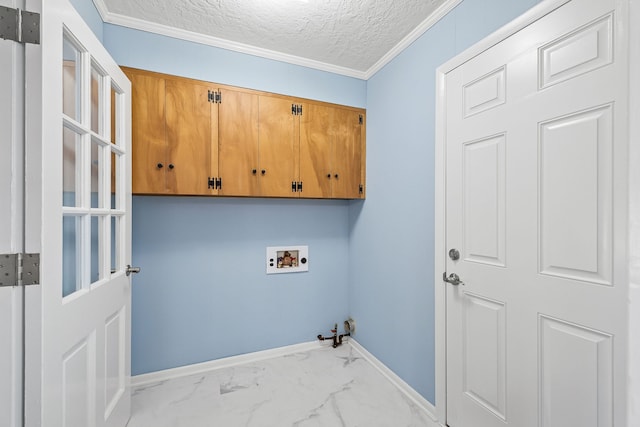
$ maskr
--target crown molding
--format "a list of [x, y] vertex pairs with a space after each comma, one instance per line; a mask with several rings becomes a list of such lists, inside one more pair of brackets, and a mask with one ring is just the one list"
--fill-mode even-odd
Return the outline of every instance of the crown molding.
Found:
[[173, 27], [115, 13], [109, 12], [104, 0], [93, 0], [103, 22], [197, 43], [269, 59], [364, 80], [367, 80], [391, 61], [454, 8], [464, 0], [447, 0], [441, 5], [426, 19], [366, 71], [356, 70], [306, 58], [248, 45]]
[[409, 46], [463, 1], [464, 0], [447, 0], [441, 5], [426, 19], [389, 51], [364, 73], [364, 79], [368, 80]]

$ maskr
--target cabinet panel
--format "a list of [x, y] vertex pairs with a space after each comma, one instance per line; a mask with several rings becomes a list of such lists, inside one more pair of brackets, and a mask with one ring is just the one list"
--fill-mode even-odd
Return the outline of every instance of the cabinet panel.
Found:
[[330, 133], [332, 137], [333, 147], [331, 170], [332, 176], [332, 192], [331, 196], [334, 198], [360, 198], [359, 190], [361, 182], [361, 138], [362, 126], [359, 121], [361, 116], [357, 111], [337, 109], [334, 118], [334, 122]]
[[252, 196], [257, 194], [259, 188], [258, 175], [260, 174], [258, 162], [258, 95], [251, 93], [221, 89], [222, 101], [219, 107], [219, 126], [218, 130], [219, 160], [218, 168], [222, 183], [221, 195], [240, 196]]
[[331, 198], [331, 172], [330, 168], [331, 154], [331, 139], [329, 131], [334, 119], [335, 109], [330, 106], [309, 103], [303, 105], [303, 113], [300, 119], [300, 179], [303, 183], [303, 190], [300, 197], [313, 198]]
[[298, 192], [292, 192], [292, 182], [298, 182], [298, 120], [292, 113], [292, 103], [290, 99], [265, 96], [260, 96], [259, 103], [259, 167], [260, 195], [266, 197], [297, 197]]
[[171, 193], [186, 195], [205, 195], [211, 193], [207, 184], [207, 180], [210, 175], [212, 128], [211, 124], [212, 108], [217, 108], [217, 104], [209, 103], [208, 96], [209, 87], [184, 80], [166, 80], [166, 125], [168, 152], [166, 171], [167, 186]]
[[[149, 74], [143, 74], [130, 72], [124, 69], [132, 84], [132, 160], [133, 164], [132, 173], [132, 192], [138, 194], [161, 194], [166, 192], [166, 186], [164, 170], [164, 165], [166, 161], [165, 124], [165, 79]], [[157, 168], [160, 163], [163, 167]]]

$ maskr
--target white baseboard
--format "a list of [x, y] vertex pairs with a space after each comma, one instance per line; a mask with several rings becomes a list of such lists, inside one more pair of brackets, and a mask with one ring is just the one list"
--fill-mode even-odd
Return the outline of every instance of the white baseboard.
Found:
[[437, 422], [436, 412], [433, 404], [432, 404], [390, 369], [358, 343], [358, 342], [350, 338], [349, 344], [380, 372], [385, 377], [404, 394], [409, 399], [428, 416], [432, 423], [429, 427], [439, 427], [442, 425]]
[[315, 339], [315, 341], [287, 346], [261, 351], [228, 357], [205, 362], [158, 371], [140, 375], [132, 376], [131, 381], [131, 386], [134, 387], [171, 379], [205, 372], [254, 362], [310, 350], [321, 347], [321, 343]]
[[[131, 386], [135, 387], [157, 382], [240, 365], [320, 348], [324, 345], [318, 341], [309, 342], [293, 345], [214, 360], [150, 373], [133, 376], [131, 380]], [[420, 409], [425, 413], [432, 423], [429, 427], [441, 427], [435, 415], [435, 407], [396, 374], [351, 337], [345, 344], [349, 345], [374, 367]]]

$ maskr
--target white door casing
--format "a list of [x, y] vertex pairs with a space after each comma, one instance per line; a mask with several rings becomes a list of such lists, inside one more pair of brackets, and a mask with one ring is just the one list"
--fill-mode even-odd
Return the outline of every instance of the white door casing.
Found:
[[[24, 46], [14, 41], [0, 39], [0, 108], [0, 254], [15, 254], [23, 251], [23, 164], [24, 70]], [[0, 426], [17, 427], [22, 425], [22, 321], [23, 289], [18, 287], [0, 287], [0, 356], [0, 415]], [[22, 7], [22, 1], [14, 0], [0, 0], [0, 6], [12, 8]]]
[[[452, 427], [517, 426], [626, 426], [628, 311], [627, 236], [628, 188], [628, 59], [626, 2], [575, 0], [542, 4], [505, 31], [501, 40], [495, 38], [440, 69], [438, 154], [444, 166], [437, 174], [441, 196], [436, 228], [445, 226], [436, 246], [439, 285], [438, 306], [439, 332], [438, 417]], [[441, 271], [458, 274], [465, 285], [443, 285]], [[446, 254], [452, 247], [460, 250], [460, 260], [454, 262]]]
[[26, 252], [41, 252], [41, 286], [26, 288], [25, 426], [124, 427], [130, 414], [130, 278], [124, 273], [131, 258], [130, 189], [130, 83], [85, 23], [67, 0], [27, 0], [27, 10], [41, 13], [41, 45], [26, 45], [27, 118], [26, 127]]

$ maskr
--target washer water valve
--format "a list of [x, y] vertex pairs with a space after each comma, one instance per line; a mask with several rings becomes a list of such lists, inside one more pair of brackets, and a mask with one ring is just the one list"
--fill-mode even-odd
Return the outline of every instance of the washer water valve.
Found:
[[337, 327], [337, 323], [334, 324], [334, 328], [330, 330], [334, 335], [326, 337], [320, 334], [317, 337], [320, 341], [329, 340], [333, 341], [332, 347], [335, 348], [343, 344], [343, 338], [350, 336], [352, 332], [355, 332], [355, 321], [350, 318], [344, 322], [344, 329], [345, 333], [338, 335], [337, 333], [338, 329]]

